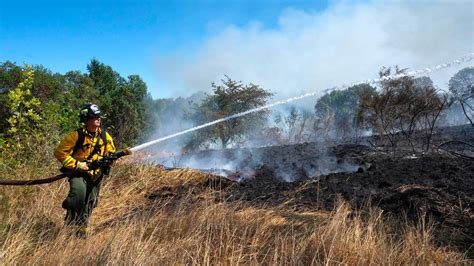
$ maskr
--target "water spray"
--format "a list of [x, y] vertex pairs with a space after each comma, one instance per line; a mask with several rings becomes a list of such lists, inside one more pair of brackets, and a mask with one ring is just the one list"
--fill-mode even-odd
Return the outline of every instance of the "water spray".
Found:
[[[275, 102], [267, 105], [252, 109], [226, 117], [219, 119], [179, 132], [154, 140], [142, 144], [129, 149], [131, 152], [135, 152], [164, 141], [170, 139], [195, 131], [220, 123], [250, 114], [274, 107], [275, 106], [286, 104], [294, 101], [309, 97], [316, 96], [320, 92], [311, 92], [305, 94], [284, 100]], [[324, 91], [326, 93], [336, 90], [342, 90], [354, 86], [364, 84], [372, 84], [391, 79], [396, 79], [408, 76], [417, 76], [447, 68], [474, 60], [474, 53], [470, 53], [460, 58], [447, 63], [440, 64], [422, 69], [387, 76], [377, 79], [370, 79], [336, 87], [331, 88]]]
[[[111, 153], [94, 163], [89, 166], [93, 168], [99, 168], [103, 164], [109, 164], [121, 157], [132, 154], [132, 153], [172, 138], [176, 137], [204, 128], [223, 122], [277, 106], [308, 97], [316, 96], [319, 92], [312, 92], [284, 100], [275, 102], [264, 106], [252, 109], [236, 114], [200, 125], [180, 132], [157, 139], [131, 148], [127, 148], [119, 152]], [[474, 58], [474, 53], [470, 53], [454, 61], [437, 65], [432, 67], [388, 76], [377, 79], [371, 79], [331, 88], [324, 91], [326, 93], [336, 90], [344, 89], [353, 86], [363, 84], [374, 84], [382, 81], [410, 76], [417, 76], [458, 65], [463, 63], [472, 61]], [[0, 180], [0, 185], [13, 185], [17, 186], [32, 185], [36, 185], [50, 183], [62, 179], [71, 175], [73, 171], [46, 178], [31, 180]]]

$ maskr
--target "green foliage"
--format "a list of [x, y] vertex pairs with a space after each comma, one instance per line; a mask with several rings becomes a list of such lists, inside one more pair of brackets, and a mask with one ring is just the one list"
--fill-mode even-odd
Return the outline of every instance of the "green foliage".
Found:
[[455, 99], [460, 103], [462, 109], [465, 116], [469, 121], [472, 127], [474, 124], [474, 71], [474, 67], [468, 67], [461, 70], [454, 75], [449, 81], [449, 88], [450, 92], [454, 95]]
[[3, 62], [5, 63], [0, 64], [0, 82], [1, 86], [0, 87], [1, 93], [5, 93], [9, 91], [11, 89], [15, 88], [18, 84], [24, 77], [22, 68], [9, 61]]
[[356, 125], [357, 112], [359, 104], [359, 99], [361, 95], [376, 95], [376, 89], [368, 84], [361, 84], [359, 85], [353, 86], [343, 90], [335, 90], [325, 95], [318, 100], [315, 106], [315, 112], [317, 117], [321, 120], [328, 121], [331, 130], [335, 130], [340, 136], [344, 136], [350, 132]]
[[7, 123], [6, 127], [1, 129], [0, 134], [0, 148], [2, 151], [0, 158], [0, 172], [5, 173], [10, 173], [15, 171], [15, 169], [28, 162], [35, 161], [39, 158], [44, 158], [44, 152], [33, 158], [34, 153], [37, 149], [44, 138], [44, 118], [41, 110], [43, 103], [31, 92], [34, 85], [34, 79], [35, 73], [32, 67], [26, 65], [21, 70], [22, 77], [13, 88], [9, 88], [7, 92], [3, 94], [6, 100], [4, 106], [6, 112], [4, 117]]
[[114, 122], [114, 124], [110, 126], [110, 130], [119, 143], [130, 145], [134, 143], [134, 141], [140, 137], [146, 126], [147, 115], [145, 101], [150, 96], [147, 94], [146, 85], [139, 76], [133, 75], [135, 76], [129, 76], [127, 81], [122, 84], [114, 91], [110, 93], [110, 98], [113, 99], [113, 104], [109, 106], [107, 112], [108, 116], [107, 121]]
[[[207, 95], [203, 92], [197, 92], [188, 97], [169, 98], [153, 100], [149, 98], [145, 100], [150, 108], [147, 108], [147, 126], [143, 136], [154, 139], [169, 135], [189, 128], [193, 127], [194, 123], [188, 119], [193, 112], [193, 108], [196, 104], [201, 102]], [[194, 135], [188, 134], [177, 138], [168, 140], [159, 147], [161, 148], [171, 150], [175, 150], [177, 147], [182, 148], [183, 143], [192, 143], [191, 140]]]
[[[254, 84], [244, 85], [240, 82], [235, 81], [226, 76], [226, 80], [222, 80], [222, 85], [217, 85], [212, 82], [213, 94], [207, 96], [201, 103], [194, 106], [194, 112], [187, 117], [191, 119], [197, 124], [201, 124], [223, 118], [258, 107], [265, 105], [268, 99], [273, 94], [265, 90]], [[232, 143], [240, 143], [250, 131], [255, 130], [264, 126], [268, 112], [266, 111], [261, 111], [243, 117], [229, 120], [199, 131], [194, 134], [192, 140], [188, 143], [187, 148], [197, 148], [209, 141], [214, 142], [220, 141], [221, 147], [226, 147]]]
[[99, 93], [94, 87], [94, 82], [89, 76], [82, 73], [78, 71], [68, 71], [64, 76], [64, 101], [67, 102], [71, 109], [77, 110], [80, 106], [86, 102], [99, 103]]
[[6, 147], [7, 143], [6, 142], [5, 136], [4, 138], [3, 134], [0, 134], [0, 152], [4, 152], [3, 151]]
[[[92, 86], [97, 94], [101, 96], [94, 102], [99, 105], [105, 115], [103, 122], [104, 125], [114, 137], [119, 146], [126, 146], [134, 144], [138, 138], [142, 137], [143, 132], [146, 131], [147, 111], [148, 106], [145, 105], [146, 101], [150, 97], [147, 92], [147, 87], [144, 81], [137, 75], [132, 75], [125, 79], [122, 77], [110, 67], [94, 59], [87, 67], [89, 73], [88, 77], [92, 82]], [[94, 96], [90, 92], [89, 96]]]
[[7, 94], [8, 98], [6, 105], [10, 115], [7, 120], [9, 126], [6, 133], [16, 142], [16, 145], [20, 145], [21, 140], [28, 132], [26, 131], [32, 130], [41, 119], [38, 109], [41, 103], [38, 98], [32, 96], [31, 91], [32, 85], [33, 87], [34, 72], [30, 66], [26, 65], [23, 70], [23, 78], [14, 89], [9, 90]]
[[58, 74], [54, 74], [49, 70], [40, 65], [32, 67], [35, 73], [33, 86], [31, 87], [32, 93], [36, 97], [42, 102], [53, 101], [57, 102], [61, 102], [64, 95], [63, 90], [64, 79], [62, 75]]
[[474, 97], [474, 67], [466, 67], [455, 74], [449, 81], [449, 90], [454, 94], [456, 98], [461, 99], [468, 99]]
[[60, 102], [49, 101], [43, 104], [43, 108], [42, 115], [43, 118], [42, 127], [44, 130], [53, 129], [60, 135], [77, 129], [80, 125], [78, 119], [77, 120], [78, 115], [77, 111], [69, 108], [64, 108]]
[[94, 59], [88, 64], [87, 69], [90, 77], [94, 83], [94, 87], [101, 97], [106, 97], [112, 92], [122, 83], [124, 79], [116, 72], [111, 67], [104, 64], [95, 59]]
[[8, 100], [8, 92], [16, 87], [24, 77], [22, 68], [9, 61], [6, 61], [0, 65], [0, 133], [6, 133], [6, 131], [10, 126], [7, 120], [10, 115], [10, 111], [7, 104]]
[[[0, 171], [12, 171], [23, 162], [39, 157], [35, 155], [52, 157], [52, 151], [62, 137], [67, 133], [72, 131], [81, 126], [78, 117], [78, 108], [85, 103], [95, 103], [100, 106], [104, 114], [104, 127], [112, 133], [118, 147], [132, 144], [144, 136], [148, 124], [155, 124], [149, 119], [150, 112], [145, 102], [153, 102], [148, 94], [146, 85], [137, 74], [124, 79], [110, 67], [93, 59], [87, 68], [89, 72], [85, 74], [78, 71], [70, 71], [63, 75], [55, 73], [40, 65], [20, 67], [9, 61], [0, 64], [0, 149], [3, 153], [0, 157]], [[43, 147], [40, 152], [37, 147]]]

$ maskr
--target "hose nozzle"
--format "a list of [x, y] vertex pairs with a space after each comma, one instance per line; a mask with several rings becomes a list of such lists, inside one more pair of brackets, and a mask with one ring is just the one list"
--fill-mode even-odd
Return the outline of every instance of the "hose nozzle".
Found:
[[123, 155], [132, 155], [132, 152], [130, 148], [128, 147], [124, 149], [123, 150]]

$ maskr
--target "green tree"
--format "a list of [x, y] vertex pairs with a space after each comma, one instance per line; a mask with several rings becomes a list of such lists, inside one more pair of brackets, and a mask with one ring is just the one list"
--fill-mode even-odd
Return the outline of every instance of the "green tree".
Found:
[[33, 85], [34, 75], [33, 69], [26, 64], [22, 72], [23, 78], [14, 89], [9, 90], [7, 95], [8, 99], [6, 103], [6, 106], [9, 111], [10, 115], [7, 121], [9, 125], [8, 129], [6, 133], [10, 138], [19, 148], [21, 145], [21, 140], [26, 136], [31, 133], [31, 131], [41, 119], [41, 117], [38, 110], [41, 103], [38, 99], [31, 94], [31, 89]]
[[[0, 64], [0, 136], [4, 136], [0, 142], [19, 142], [22, 137], [37, 135], [36, 143], [43, 142], [39, 139], [44, 137], [44, 141], [51, 140], [50, 144], [55, 143], [60, 136], [80, 126], [78, 119], [78, 110], [81, 105], [87, 102], [92, 102], [98, 104], [105, 114], [104, 125], [116, 139], [118, 145], [128, 145], [133, 143], [144, 136], [144, 132], [148, 132], [147, 128], [153, 124], [148, 103], [152, 101], [148, 94], [145, 82], [137, 75], [131, 75], [126, 80], [110, 67], [94, 59], [87, 65], [88, 73], [84, 74], [78, 71], [70, 71], [63, 75], [51, 71], [40, 65], [22, 68], [9, 61]], [[39, 133], [38, 129], [48, 132], [43, 135], [31, 134], [32, 129]], [[41, 123], [38, 122], [41, 117]]]
[[94, 87], [97, 91], [101, 97], [109, 95], [112, 92], [117, 89], [120, 84], [124, 82], [124, 79], [116, 72], [111, 67], [104, 64], [93, 58], [89, 64], [88, 63], [87, 69], [89, 73], [89, 76], [92, 80], [94, 84]]
[[80, 126], [78, 120], [78, 110], [82, 104], [88, 102], [100, 104], [99, 94], [95, 88], [92, 80], [89, 76], [78, 71], [69, 71], [63, 75], [63, 85], [62, 100], [51, 103], [49, 107], [45, 108], [44, 110], [49, 112], [56, 122], [57, 121], [61, 131], [66, 132], [73, 130]]
[[[187, 116], [197, 124], [202, 124], [265, 105], [272, 94], [256, 85], [252, 84], [245, 85], [240, 82], [235, 81], [226, 76], [222, 81], [222, 85], [217, 85], [212, 82], [213, 94], [208, 95], [201, 103], [194, 105], [194, 113]], [[229, 120], [199, 131], [194, 134], [192, 139], [187, 146], [189, 148], [196, 148], [209, 141], [216, 143], [219, 142], [223, 148], [227, 147], [231, 143], [240, 143], [250, 131], [255, 130], [264, 126], [269, 112], [264, 110], [238, 118]]]
[[6, 61], [0, 65], [0, 134], [5, 133], [9, 126], [8, 119], [10, 116], [10, 111], [7, 104], [8, 100], [8, 92], [16, 87], [24, 78], [24, 76], [22, 68], [9, 61]]
[[110, 98], [113, 102], [113, 105], [109, 107], [107, 121], [112, 122], [114, 126], [110, 126], [113, 135], [117, 142], [126, 145], [131, 145], [144, 133], [146, 125], [145, 122], [148, 120], [147, 115], [148, 114], [147, 110], [148, 106], [146, 104], [148, 97], [146, 85], [140, 77], [136, 75], [128, 76], [128, 79], [126, 83], [120, 85], [115, 91], [110, 94]]
[[353, 86], [343, 90], [335, 90], [319, 98], [315, 106], [315, 113], [319, 120], [330, 121], [330, 130], [335, 131], [338, 137], [346, 137], [347, 135], [352, 133], [356, 126], [357, 111], [359, 104], [359, 99], [361, 95], [372, 95], [376, 93], [376, 89], [368, 84], [362, 84]]
[[96, 102], [101, 108], [105, 115], [103, 121], [104, 127], [108, 129], [114, 137], [118, 145], [131, 145], [146, 131], [147, 111], [146, 99], [150, 97], [147, 92], [147, 87], [144, 81], [137, 75], [130, 75], [127, 80], [122, 77], [110, 67], [94, 59], [93, 59], [87, 67], [89, 72], [88, 77], [92, 80], [93, 88], [99, 96]]
[[31, 89], [32, 94], [42, 102], [54, 101], [55, 102], [61, 102], [64, 95], [64, 80], [62, 74], [53, 74], [51, 71], [40, 65], [38, 65], [33, 67], [34, 73], [34, 80], [33, 85]]
[[23, 80], [24, 77], [22, 68], [14, 63], [9, 61], [5, 61], [7, 62], [3, 62], [0, 66], [0, 88], [2, 92], [6, 92], [11, 89], [15, 88], [20, 81]]
[[450, 92], [454, 95], [454, 97], [460, 104], [464, 114], [474, 128], [473, 120], [474, 108], [474, 67], [468, 67], [461, 70], [454, 75], [449, 81], [449, 88]]
[[92, 80], [92, 85], [94, 89], [98, 96], [97, 101], [92, 101], [99, 105], [105, 114], [105, 119], [103, 119], [104, 126], [114, 132], [113, 126], [115, 121], [108, 119], [108, 116], [115, 110], [113, 97], [118, 95], [117, 91], [121, 85], [125, 82], [123, 78], [109, 66], [102, 63], [95, 59], [93, 59], [87, 66], [88, 73], [88, 77]]

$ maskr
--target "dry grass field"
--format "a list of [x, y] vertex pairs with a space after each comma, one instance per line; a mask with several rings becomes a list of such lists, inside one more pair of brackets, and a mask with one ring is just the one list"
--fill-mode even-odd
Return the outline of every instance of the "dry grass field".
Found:
[[[75, 237], [72, 230], [63, 226], [64, 211], [60, 206], [68, 190], [68, 184], [65, 180], [42, 186], [20, 187], [0, 187], [1, 196], [0, 263], [6, 265], [40, 264], [44, 265], [125, 264], [217, 264], [221, 265], [252, 264], [293, 265], [328, 264], [367, 265], [394, 264], [398, 265], [418, 264], [472, 263], [465, 254], [445, 246], [436, 245], [432, 237], [432, 225], [425, 221], [400, 223], [376, 207], [372, 207], [363, 211], [353, 211], [349, 204], [341, 200], [332, 211], [319, 210], [303, 211], [288, 207], [284, 204], [277, 206], [254, 205], [251, 201], [226, 201], [221, 194], [218, 179], [194, 170], [163, 170], [157, 167], [119, 163], [103, 183], [99, 205], [94, 211], [91, 221], [91, 235], [85, 239]], [[51, 165], [43, 168], [24, 168], [11, 178], [21, 179], [46, 173], [54, 173], [55, 166]], [[194, 190], [180, 188], [206, 183], [206, 180], [215, 180], [207, 186]], [[159, 195], [153, 193], [161, 190]]]

